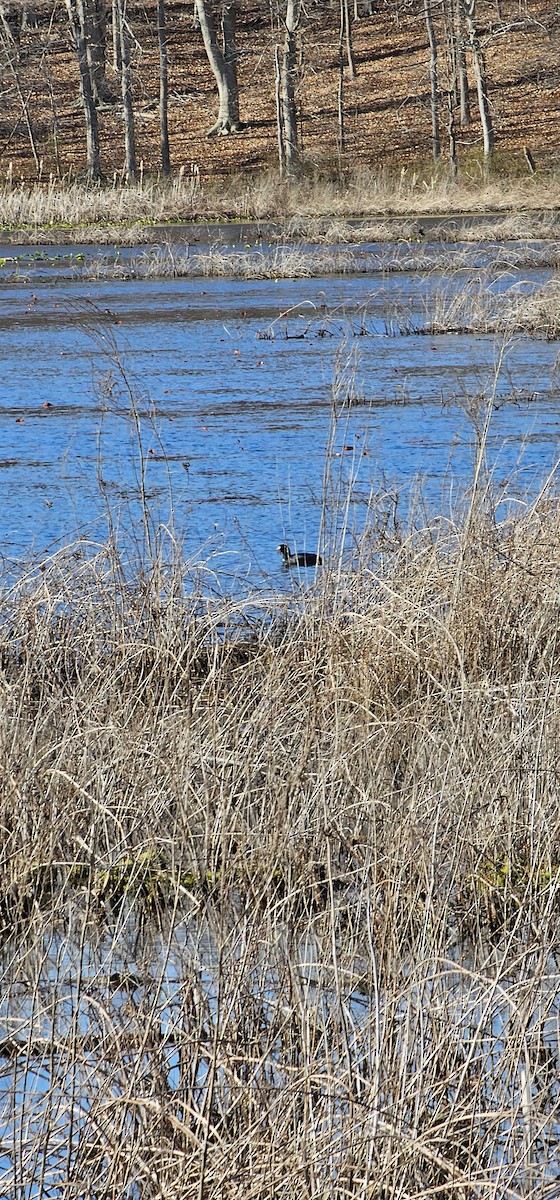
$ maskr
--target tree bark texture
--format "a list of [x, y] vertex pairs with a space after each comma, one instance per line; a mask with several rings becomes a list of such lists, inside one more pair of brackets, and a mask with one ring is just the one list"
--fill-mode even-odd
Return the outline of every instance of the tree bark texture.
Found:
[[241, 127], [239, 116], [239, 102], [237, 76], [237, 54], [235, 42], [236, 0], [223, 0], [221, 18], [222, 45], [220, 45], [211, 0], [195, 0], [195, 9], [199, 23], [207, 56], [218, 87], [219, 107], [217, 120], [208, 133], [208, 136], [223, 135], [238, 131]]
[[458, 177], [458, 169], [456, 147], [455, 122], [453, 96], [451, 89], [450, 89], [447, 96], [448, 102], [448, 128], [449, 150], [449, 156], [452, 178], [455, 183]]
[[338, 118], [339, 140], [339, 170], [342, 171], [342, 159], [345, 149], [345, 134], [344, 111], [344, 67], [342, 47], [342, 40], [339, 46], [339, 67], [338, 90]]
[[112, 36], [113, 58], [113, 68], [116, 73], [120, 74], [121, 67], [120, 46], [120, 34], [119, 11], [119, 0], [112, 0]]
[[488, 91], [484, 55], [480, 43], [476, 22], [476, 0], [464, 0], [464, 8], [468, 34], [473, 60], [473, 68], [477, 90], [478, 102], [483, 138], [484, 158], [488, 160], [492, 155], [494, 147], [494, 135]]
[[355, 79], [356, 75], [356, 70], [353, 49], [351, 21], [351, 17], [349, 7], [349, 0], [341, 0], [341, 4], [340, 8], [341, 14], [341, 30], [345, 39], [349, 73], [350, 79]]
[[80, 92], [84, 112], [86, 132], [86, 154], [88, 178], [92, 181], [99, 180], [101, 176], [98, 125], [90, 67], [88, 59], [83, 20], [83, 8], [81, 0], [65, 0], [70, 25], [76, 50], [80, 79]]
[[117, 0], [121, 67], [121, 87], [123, 110], [126, 172], [128, 183], [136, 180], [136, 159], [132, 80], [129, 41], [126, 26], [126, 0]]
[[158, 34], [160, 81], [160, 102], [159, 106], [160, 118], [160, 137], [162, 172], [165, 177], [171, 175], [168, 126], [168, 67], [165, 0], [158, 0]]
[[468, 127], [471, 123], [468, 80], [466, 62], [465, 45], [463, 29], [461, 0], [456, 0], [455, 27], [456, 69], [459, 94], [460, 116], [460, 122], [463, 127]]
[[431, 0], [424, 0], [424, 10], [430, 53], [430, 80], [431, 102], [432, 146], [433, 161], [438, 161], [441, 155], [441, 148], [439, 124], [439, 98], [437, 52], [437, 46], [432, 15]]
[[106, 35], [107, 17], [105, 0], [81, 0], [83, 15], [83, 28], [95, 104], [104, 103], [109, 97], [110, 91], [107, 84], [106, 75]]
[[281, 86], [280, 51], [277, 43], [274, 48], [275, 70], [275, 92], [276, 106], [277, 128], [278, 150], [280, 175], [283, 176], [285, 169], [284, 142], [283, 133]]
[[297, 39], [301, 12], [301, 0], [287, 0], [284, 46], [280, 66], [280, 91], [285, 169], [288, 175], [297, 173], [300, 163], [297, 133], [297, 114], [295, 98], [296, 76]]

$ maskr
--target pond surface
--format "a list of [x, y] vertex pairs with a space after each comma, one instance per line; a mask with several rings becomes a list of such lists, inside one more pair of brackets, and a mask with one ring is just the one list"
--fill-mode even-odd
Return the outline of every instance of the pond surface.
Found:
[[[426, 333], [432, 306], [464, 284], [463, 274], [401, 272], [294, 280], [161, 279], [85, 280], [52, 276], [5, 283], [0, 293], [0, 476], [2, 491], [0, 546], [9, 561], [29, 552], [41, 555], [81, 534], [98, 541], [107, 535], [107, 511], [123, 530], [134, 531], [139, 523], [139, 482], [144, 462], [146, 496], [154, 522], [170, 522], [193, 562], [211, 561], [221, 580], [277, 587], [284, 577], [277, 545], [329, 551], [329, 537], [338, 524], [331, 497], [350, 497], [347, 547], [365, 526], [371, 495], [399, 494], [404, 512], [410, 491], [420, 489], [430, 509], [441, 511], [467, 486], [479, 430], [488, 404], [493, 402], [487, 462], [497, 485], [515, 496], [534, 492], [557, 460], [560, 411], [556, 344], [518, 335], [505, 346], [501, 337]], [[550, 271], [533, 270], [523, 277], [528, 289], [550, 277]], [[493, 283], [498, 290], [505, 286], [503, 272]]]

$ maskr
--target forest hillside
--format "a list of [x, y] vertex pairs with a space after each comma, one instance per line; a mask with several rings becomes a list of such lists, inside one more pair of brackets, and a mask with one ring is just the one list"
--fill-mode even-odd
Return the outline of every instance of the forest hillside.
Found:
[[[354, 78], [349, 67], [347, 38], [340, 35], [342, 5], [312, 2], [303, 10], [297, 37], [296, 90], [297, 128], [305, 172], [332, 177], [364, 166], [410, 172], [427, 170], [432, 162], [430, 56], [425, 0], [378, 0], [367, 6], [357, 0], [349, 12]], [[241, 132], [227, 136], [207, 137], [217, 115], [217, 90], [191, 3], [165, 0], [169, 95], [168, 109], [171, 172], [209, 177], [261, 171], [278, 165], [276, 71], [285, 31], [285, 8], [275, 0], [238, 0], [236, 46]], [[3, 3], [1, 29], [0, 182], [71, 180], [82, 177], [86, 159], [84, 112], [80, 101], [78, 63], [66, 6], [61, 0], [39, 0], [31, 5]], [[543, 0], [480, 0], [476, 7], [477, 31], [484, 60], [495, 139], [492, 170], [513, 177], [553, 170], [558, 165], [560, 114], [560, 6]], [[160, 170], [158, 7], [156, 0], [128, 0], [126, 7], [137, 162], [141, 176]], [[442, 171], [449, 162], [449, 132], [454, 136], [459, 174], [475, 179], [481, 170], [482, 140], [471, 48], [466, 41], [465, 59], [469, 88], [470, 124], [460, 120], [450, 22], [457, 5], [454, 1], [431, 4], [437, 64]], [[110, 180], [125, 175], [121, 82], [112, 60], [110, 8], [108, 4], [106, 60], [107, 92], [97, 110], [102, 177]]]

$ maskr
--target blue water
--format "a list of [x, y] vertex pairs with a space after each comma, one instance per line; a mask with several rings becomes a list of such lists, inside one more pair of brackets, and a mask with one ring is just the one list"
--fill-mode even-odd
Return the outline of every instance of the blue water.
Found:
[[[559, 345], [518, 336], [504, 349], [500, 337], [424, 333], [432, 299], [458, 280], [403, 272], [392, 276], [244, 282], [193, 279], [100, 281], [63, 280], [4, 284], [0, 296], [0, 546], [10, 562], [30, 552], [41, 556], [80, 535], [103, 541], [109, 512], [123, 534], [140, 530], [139, 483], [143, 462], [151, 520], [170, 523], [193, 563], [211, 562], [221, 579], [277, 585], [283, 577], [277, 543], [329, 551], [337, 524], [326, 498], [350, 494], [347, 548], [367, 522], [369, 497], [387, 490], [398, 494], [404, 511], [411, 488], [435, 511], [455, 501], [471, 475], [476, 438], [490, 396], [494, 401], [487, 460], [497, 485], [516, 496], [534, 492], [556, 461], [559, 445], [560, 397], [554, 371]], [[140, 448], [130, 411], [137, 413], [141, 432]], [[532, 273], [527, 287], [546, 276]]]

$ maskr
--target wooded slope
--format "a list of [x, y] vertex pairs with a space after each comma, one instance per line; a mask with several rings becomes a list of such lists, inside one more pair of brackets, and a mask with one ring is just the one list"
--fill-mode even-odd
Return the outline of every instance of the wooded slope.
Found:
[[[422, 0], [378, 2], [372, 14], [353, 21], [352, 30], [357, 77], [351, 81], [346, 68], [343, 89], [345, 133], [345, 153], [339, 153], [339, 5], [310, 4], [300, 38], [300, 80], [297, 96], [300, 132], [307, 169], [328, 175], [359, 166], [420, 169], [431, 163], [429, 53]], [[192, 4], [167, 0], [170, 99], [169, 122], [172, 170], [212, 175], [257, 171], [277, 164], [274, 52], [282, 40], [281, 7], [264, 5], [257, 0], [240, 0], [238, 27], [240, 105], [244, 131], [232, 137], [206, 138], [217, 114], [216, 91], [199, 30], [194, 27]], [[85, 162], [84, 120], [79, 98], [77, 64], [64, 3], [41, 0], [33, 5], [38, 22], [21, 30], [18, 49], [3, 35], [0, 76], [0, 181], [79, 177]], [[560, 6], [541, 0], [479, 0], [477, 15], [485, 54], [496, 139], [495, 168], [515, 175], [528, 172], [524, 147], [528, 145], [538, 170], [558, 165], [560, 120]], [[137, 153], [145, 173], [159, 170], [158, 53], [155, 0], [129, 0], [128, 15], [134, 38], [132, 47]], [[118, 78], [114, 76], [115, 102], [99, 110], [102, 168], [107, 178], [123, 171], [124, 151], [122, 114]], [[470, 61], [472, 125], [456, 129], [459, 169], [476, 176], [480, 154], [481, 133]], [[446, 88], [449, 75], [444, 29], [435, 4], [441, 87]], [[442, 131], [443, 164], [447, 153], [445, 112]]]

